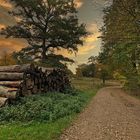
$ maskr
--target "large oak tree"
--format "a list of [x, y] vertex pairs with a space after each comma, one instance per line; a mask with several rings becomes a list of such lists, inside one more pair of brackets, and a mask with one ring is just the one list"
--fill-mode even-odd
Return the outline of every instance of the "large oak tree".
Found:
[[[11, 37], [16, 38], [21, 38], [26, 39], [29, 45], [29, 46], [23, 49], [19, 54], [19, 56], [23, 56], [22, 57], [30, 55], [32, 59], [39, 59], [44, 62], [49, 58], [53, 56], [55, 59], [54, 50], [63, 49], [61, 48], [66, 49], [71, 52], [75, 52], [78, 51], [78, 45], [83, 45], [83, 40], [81, 39], [87, 35], [87, 33], [84, 24], [79, 24], [76, 7], [74, 1], [75, 0], [9, 0], [13, 3], [14, 7], [9, 13], [17, 19], [17, 24], [12, 26], [8, 26], [6, 29], [2, 30], [1, 34], [6, 36], [7, 38]], [[73, 62], [72, 60], [66, 58], [61, 55], [57, 55], [58, 60], [61, 59], [66, 61]]]

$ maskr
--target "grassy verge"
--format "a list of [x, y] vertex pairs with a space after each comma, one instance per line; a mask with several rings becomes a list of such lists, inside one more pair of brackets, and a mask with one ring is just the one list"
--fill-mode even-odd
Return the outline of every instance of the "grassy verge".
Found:
[[51, 93], [49, 94], [32, 96], [27, 98], [22, 99], [20, 102], [13, 106], [11, 106], [0, 109], [0, 122], [1, 120], [0, 129], [0, 140], [28, 140], [26, 139], [35, 140], [49, 140], [56, 139], [61, 133], [65, 128], [69, 126], [71, 122], [84, 107], [91, 99], [96, 93], [100, 86], [93, 81], [93, 79], [75, 79], [71, 81], [75, 87], [79, 91], [72, 91], [69, 93]]
[[74, 116], [70, 115], [70, 116], [65, 117], [54, 122], [45, 123], [41, 122], [37, 122], [23, 123], [14, 123], [2, 125], [0, 127], [0, 140], [29, 140], [27, 139], [34, 140], [51, 140], [57, 138], [61, 133], [64, 129], [64, 128], [68, 127], [68, 126], [73, 119]]

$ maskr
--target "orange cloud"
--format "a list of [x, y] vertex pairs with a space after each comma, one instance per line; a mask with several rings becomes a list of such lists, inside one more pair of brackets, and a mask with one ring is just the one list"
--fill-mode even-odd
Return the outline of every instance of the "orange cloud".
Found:
[[74, 0], [75, 3], [75, 7], [78, 8], [82, 7], [83, 3], [81, 0]]
[[[13, 7], [11, 3], [6, 0], [0, 0], [0, 6], [10, 9]], [[80, 0], [74, 0], [76, 8], [80, 8], [83, 4], [84, 3]]]
[[91, 43], [96, 41], [100, 39], [98, 38], [101, 34], [99, 31], [97, 24], [93, 23], [94, 24], [91, 24], [88, 26], [87, 31], [91, 33], [91, 34], [84, 39], [85, 42], [87, 43]]
[[0, 6], [10, 9], [12, 8], [12, 5], [6, 0], [0, 0]]
[[86, 43], [90, 43], [94, 42], [98, 40], [98, 38], [101, 34], [99, 32], [88, 36], [84, 39]]
[[6, 27], [4, 24], [0, 24], [0, 30]]
[[87, 54], [95, 48], [95, 46], [91, 45], [87, 46], [89, 45], [84, 45], [83, 47], [79, 47], [78, 55], [83, 55]]
[[22, 19], [19, 17], [15, 17], [16, 22], [20, 22]]
[[[85, 46], [79, 46], [79, 49], [77, 54], [78, 56], [82, 55], [86, 55], [87, 54], [96, 48], [95, 46], [91, 44], [92, 45], [88, 44], [83, 45]], [[73, 52], [72, 54], [67, 51], [68, 50], [63, 49], [55, 52], [58, 54], [62, 54], [66, 57], [73, 58], [71, 57], [75, 57], [75, 55]]]
[[8, 51], [6, 52], [10, 53], [14, 51], [18, 51], [22, 49], [22, 48], [27, 46], [27, 43], [20, 39], [8, 39], [0, 38], [0, 53], [4, 52], [2, 51]]

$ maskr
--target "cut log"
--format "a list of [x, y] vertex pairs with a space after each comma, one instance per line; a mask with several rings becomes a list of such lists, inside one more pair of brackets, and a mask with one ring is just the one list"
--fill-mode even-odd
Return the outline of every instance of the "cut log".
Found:
[[9, 92], [5, 93], [2, 93], [4, 94], [0, 93], [0, 97], [8, 98], [9, 99], [14, 100], [18, 97], [18, 93], [16, 92]]
[[24, 65], [18, 65], [4, 66], [0, 66], [0, 72], [16, 72], [20, 73], [25, 72], [28, 68], [29, 70], [31, 65], [30, 64], [26, 64]]
[[24, 79], [23, 78], [23, 73], [8, 73], [0, 72], [0, 81], [16, 81]]
[[2, 86], [12, 88], [19, 88], [22, 81], [0, 81], [0, 86]]
[[6, 98], [0, 97], [0, 107], [2, 107], [8, 104], [8, 98]]
[[0, 87], [0, 97], [4, 97], [10, 99], [16, 99], [18, 96], [18, 89], [14, 88], [9, 88], [1, 86]]
[[34, 81], [31, 79], [26, 79], [25, 81], [25, 85], [28, 90], [32, 89], [34, 85]]
[[0, 89], [0, 97], [5, 97], [10, 99], [14, 99], [19, 96], [26, 96], [34, 94], [38, 94], [42, 92], [46, 92], [53, 91], [62, 92], [68, 88], [70, 87], [70, 82], [65, 70], [60, 69], [56, 68], [51, 68], [39, 67], [33, 64], [28, 64], [30, 65], [25, 65], [19, 66], [21, 65], [7, 66], [0, 66], [0, 86], [2, 86]]
[[53, 72], [54, 68], [49, 68], [41, 67], [43, 73], [46, 73], [46, 75], [51, 74], [49, 73]]

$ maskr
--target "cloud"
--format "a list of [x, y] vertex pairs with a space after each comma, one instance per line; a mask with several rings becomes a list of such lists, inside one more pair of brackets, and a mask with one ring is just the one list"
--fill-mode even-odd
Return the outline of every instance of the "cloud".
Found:
[[83, 47], [79, 47], [78, 55], [86, 55], [87, 54], [96, 48], [96, 46], [91, 45], [87, 46], [89, 45], [84, 45]]
[[[11, 3], [6, 0], [0, 0], [0, 6], [5, 7], [3, 8], [11, 9], [13, 7]], [[78, 8], [82, 7], [83, 3], [81, 0], [74, 0], [76, 8]]]
[[92, 23], [87, 25], [87, 30], [91, 33], [95, 33], [99, 32], [99, 28], [97, 24], [98, 23], [93, 22], [95, 23]]
[[99, 40], [99, 38], [98, 38], [101, 34], [99, 31], [98, 27], [96, 23], [91, 23], [93, 24], [88, 25], [87, 31], [91, 34], [89, 35], [84, 39], [86, 43], [91, 43]]
[[0, 0], [0, 6], [4, 7], [5, 8], [11, 9], [12, 7], [12, 6], [8, 1], [4, 0]]
[[[99, 38], [98, 38], [101, 34], [99, 31], [98, 27], [96, 23], [91, 23], [93, 24], [89, 24], [87, 29], [91, 34], [82, 40], [84, 40], [84, 45], [82, 46], [77, 47], [79, 48], [77, 55], [77, 56], [86, 55], [92, 52], [94, 53], [94, 49], [95, 49], [97, 48], [96, 43], [98, 40], [99, 42]], [[67, 52], [69, 51], [62, 49], [64, 50], [57, 51], [58, 54], [62, 54], [67, 57], [71, 57], [70, 58], [74, 57], [74, 54], [71, 54]]]
[[102, 7], [102, 8], [110, 6], [112, 4], [113, 0], [92, 0], [94, 6], [98, 7]]
[[100, 40], [97, 38], [101, 35], [98, 31], [98, 33], [92, 34], [88, 36], [84, 39], [85, 41], [85, 43], [90, 43]]
[[23, 20], [19, 17], [15, 17], [15, 21], [17, 22], [21, 22], [19, 21]]
[[[79, 50], [77, 54], [78, 55], [85, 55], [92, 52], [92, 51], [94, 52], [95, 47], [96, 49], [95, 41], [96, 43], [99, 39], [97, 38], [101, 35], [100, 34], [98, 30], [97, 24], [95, 23], [93, 23], [87, 26], [89, 27], [86, 29], [92, 33], [84, 39], [84, 44], [83, 46], [79, 46]], [[24, 40], [18, 39], [8, 39], [0, 38], [0, 51], [5, 50], [5, 49], [9, 51], [10, 52], [14, 51], [18, 51], [22, 48], [27, 46], [27, 44]], [[67, 52], [67, 50], [63, 50], [56, 52], [59, 54], [64, 54], [66, 56], [71, 58], [75, 56], [73, 53], [73, 55]], [[5, 27], [5, 25], [4, 24], [0, 24], [0, 29]]]
[[74, 0], [76, 8], [78, 8], [82, 7], [83, 3], [82, 0]]
[[27, 43], [25, 42], [21, 39], [8, 39], [0, 38], [0, 54], [4, 52], [2, 51], [8, 51], [6, 52], [10, 53], [14, 51], [18, 51], [22, 49], [22, 48], [27, 46]]
[[0, 30], [6, 27], [4, 24], [0, 24]]
[[93, 23], [87, 26], [89, 27], [87, 29], [91, 34], [87, 36], [84, 40], [84, 46], [83, 47], [79, 47], [78, 55], [85, 55], [89, 53], [95, 49], [97, 47], [93, 44], [95, 44], [95, 42], [99, 41], [99, 38], [98, 38], [101, 34], [99, 31], [98, 27], [96, 23]]
[[[95, 47], [96, 48], [93, 44], [89, 44], [85, 43], [83, 46], [79, 46], [78, 52], [77, 52], [76, 56], [83, 55], [85, 55], [92, 51]], [[75, 57], [75, 54], [73, 53], [69, 53], [66, 49], [62, 49], [55, 52], [57, 54], [61, 54], [65, 56], [65, 57], [69, 57], [70, 58]]]

